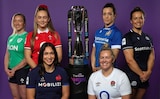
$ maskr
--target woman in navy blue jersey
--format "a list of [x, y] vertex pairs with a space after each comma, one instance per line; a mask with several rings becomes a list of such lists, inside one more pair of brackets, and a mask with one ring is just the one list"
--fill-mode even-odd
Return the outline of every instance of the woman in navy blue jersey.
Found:
[[147, 34], [143, 32], [142, 28], [144, 24], [144, 18], [145, 14], [143, 10], [139, 7], [137, 7], [133, 9], [130, 14], [130, 21], [132, 25], [132, 29], [126, 34], [124, 36], [122, 40], [122, 47], [123, 51], [127, 64], [129, 68], [126, 69], [126, 72], [130, 80], [132, 88], [132, 99], [143, 99], [143, 97], [149, 85], [149, 78], [152, 72], [152, 70], [154, 63], [155, 57], [153, 44], [151, 39]]
[[38, 66], [37, 66], [33, 69], [32, 70], [29, 74], [27, 78], [26, 85], [27, 83], [27, 99], [68, 99], [69, 95], [69, 83], [67, 74], [63, 68], [59, 66], [57, 66], [58, 62], [58, 58], [56, 50], [53, 44], [49, 43], [44, 43], [41, 48], [40, 51], [38, 62]]

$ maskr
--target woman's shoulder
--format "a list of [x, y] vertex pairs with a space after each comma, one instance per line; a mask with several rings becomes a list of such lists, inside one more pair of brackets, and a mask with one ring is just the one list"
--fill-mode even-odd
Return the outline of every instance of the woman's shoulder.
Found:
[[101, 74], [102, 70], [98, 70], [98, 71], [92, 73], [91, 76], [91, 77], [96, 78], [94, 77], [99, 77]]
[[54, 35], [57, 34], [59, 35], [59, 32], [57, 31], [50, 31], [47, 33], [50, 33]]
[[65, 69], [64, 68], [60, 66], [56, 66], [56, 70], [59, 71], [65, 71]]
[[33, 34], [33, 31], [31, 31], [26, 34], [31, 35]]
[[117, 68], [114, 68], [114, 71], [113, 71], [115, 75], [121, 77], [119, 76], [123, 76], [127, 74], [123, 71]]

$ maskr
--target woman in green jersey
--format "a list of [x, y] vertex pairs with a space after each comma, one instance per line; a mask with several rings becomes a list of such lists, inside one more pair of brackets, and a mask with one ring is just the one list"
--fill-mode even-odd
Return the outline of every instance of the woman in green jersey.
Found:
[[20, 13], [17, 13], [13, 15], [11, 24], [12, 24], [13, 33], [8, 37], [6, 53], [5, 54], [4, 61], [4, 65], [5, 71], [8, 77], [9, 84], [13, 98], [14, 99], [26, 99], [26, 77], [28, 73], [29, 69], [29, 67], [28, 67], [25, 59], [24, 58], [24, 44], [27, 33], [25, 30], [26, 20], [24, 15]]

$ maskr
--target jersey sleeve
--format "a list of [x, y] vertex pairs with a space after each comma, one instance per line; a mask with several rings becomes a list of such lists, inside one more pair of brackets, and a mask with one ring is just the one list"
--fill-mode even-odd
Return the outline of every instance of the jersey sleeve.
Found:
[[121, 83], [119, 93], [120, 91], [121, 96], [127, 95], [131, 94], [131, 87], [130, 82], [126, 74], [124, 73], [123, 73], [120, 78], [121, 78]]
[[122, 48], [123, 50], [128, 49], [134, 48], [133, 47], [133, 46], [131, 38], [129, 34], [127, 35], [125, 35], [122, 39]]
[[116, 48], [121, 49], [122, 35], [122, 33], [121, 32], [117, 30], [116, 32], [115, 30], [115, 33], [112, 39], [112, 41], [111, 48], [114, 49]]
[[150, 36], [146, 34], [146, 35], [150, 42], [151, 47], [154, 48], [153, 41], [151, 37]]
[[36, 88], [36, 77], [34, 72], [36, 71], [32, 70], [28, 73], [28, 75], [26, 81], [26, 88]]
[[55, 32], [56, 37], [54, 38], [56, 39], [54, 43], [54, 46], [57, 47], [62, 46], [61, 40], [60, 36], [58, 32]]
[[30, 41], [33, 33], [31, 32], [27, 34], [25, 44], [24, 45], [25, 49], [31, 49]]
[[93, 74], [92, 74], [89, 79], [88, 82], [88, 87], [87, 85], [88, 89], [87, 87], [87, 93], [90, 95], [95, 95], [93, 84], [94, 81], [93, 80], [94, 76], [93, 78]]
[[62, 77], [62, 86], [65, 85], [69, 85], [69, 78], [65, 70], [63, 68], [61, 71], [63, 79]]

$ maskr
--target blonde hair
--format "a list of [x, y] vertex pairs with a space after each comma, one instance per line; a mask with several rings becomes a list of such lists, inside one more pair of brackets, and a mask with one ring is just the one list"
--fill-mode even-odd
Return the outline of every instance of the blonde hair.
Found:
[[109, 46], [108, 44], [104, 44], [101, 49], [100, 52], [101, 53], [103, 51], [110, 51], [111, 52], [111, 56], [112, 56], [114, 60], [115, 56], [112, 50]]
[[16, 33], [16, 30], [13, 24], [14, 18], [17, 16], [21, 16], [24, 22], [24, 24], [26, 24], [26, 20], [25, 16], [21, 13], [15, 13], [12, 17], [11, 26], [13, 30], [12, 35]]
[[[48, 7], [45, 5], [39, 5], [36, 9], [34, 17], [34, 29], [33, 34], [30, 41], [31, 45], [31, 48], [32, 50], [34, 46], [34, 42], [36, 35], [38, 29], [37, 24], [35, 21], [35, 18], [38, 12], [44, 10], [42, 11], [46, 11], [48, 16], [50, 19], [47, 25], [48, 28], [50, 32], [54, 34], [55, 30], [55, 28], [53, 26], [51, 18], [49, 12]], [[57, 39], [57, 35], [53, 35], [56, 37]]]

